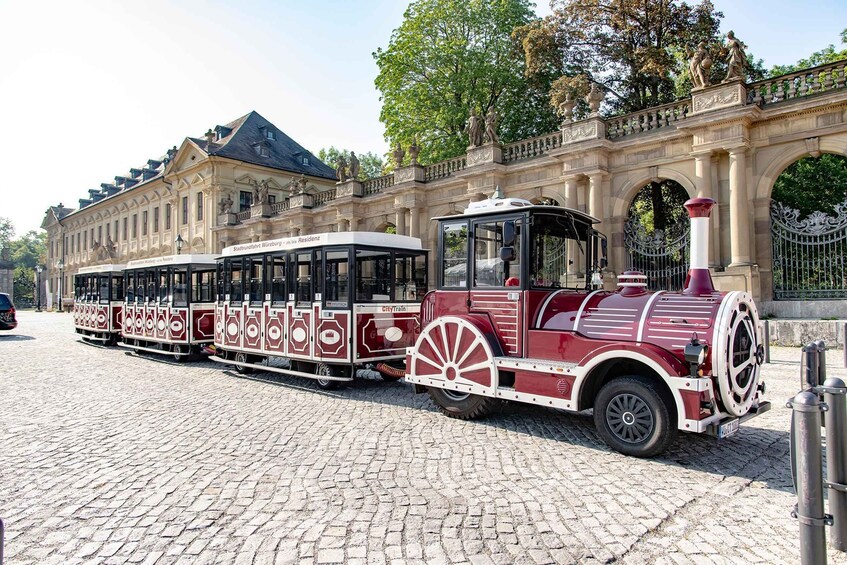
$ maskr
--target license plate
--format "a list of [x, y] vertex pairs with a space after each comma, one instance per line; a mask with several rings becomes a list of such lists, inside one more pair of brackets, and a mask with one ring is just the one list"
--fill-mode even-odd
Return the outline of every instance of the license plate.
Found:
[[718, 438], [726, 438], [731, 436], [737, 433], [739, 429], [739, 419], [737, 418], [730, 421], [720, 425], [718, 429]]

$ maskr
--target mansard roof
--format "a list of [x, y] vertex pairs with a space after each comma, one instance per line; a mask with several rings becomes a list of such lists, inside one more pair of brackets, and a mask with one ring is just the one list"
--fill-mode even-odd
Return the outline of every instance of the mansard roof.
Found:
[[188, 138], [209, 155], [229, 158], [249, 163], [290, 172], [329, 179], [336, 179], [335, 170], [324, 163], [255, 111], [251, 112], [224, 126], [216, 126], [213, 131], [215, 140], [210, 144], [206, 137]]

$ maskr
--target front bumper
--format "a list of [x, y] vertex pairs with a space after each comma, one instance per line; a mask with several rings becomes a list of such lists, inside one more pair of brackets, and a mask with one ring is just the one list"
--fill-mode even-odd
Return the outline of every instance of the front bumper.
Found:
[[727, 417], [720, 421], [707, 426], [704, 432], [707, 435], [718, 438], [729, 437], [721, 433], [721, 430], [725, 430], [728, 426], [732, 426], [735, 421], [737, 421], [736, 427], [745, 422], [770, 410], [772, 406], [770, 401], [761, 401], [758, 405], [753, 407], [745, 414], [739, 417]]

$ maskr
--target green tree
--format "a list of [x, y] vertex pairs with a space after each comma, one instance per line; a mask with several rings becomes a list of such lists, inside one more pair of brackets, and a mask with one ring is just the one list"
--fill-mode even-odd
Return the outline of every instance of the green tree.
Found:
[[557, 118], [543, 96], [553, 79], [540, 73], [529, 79], [525, 76], [523, 58], [511, 38], [512, 29], [527, 24], [534, 19], [533, 6], [528, 0], [415, 0], [406, 9], [403, 23], [394, 31], [386, 49], [379, 48], [373, 55], [379, 68], [375, 84], [380, 93], [383, 104], [380, 117], [385, 126], [385, 138], [395, 145], [399, 142], [406, 149], [417, 136], [421, 162], [430, 163], [462, 154], [468, 145], [467, 120], [473, 108], [484, 115], [492, 108], [500, 115], [499, 135], [503, 143], [551, 131], [557, 128]]
[[[772, 68], [768, 74], [769, 77], [774, 77], [817, 66], [829, 63], [847, 59], [847, 48], [840, 50], [836, 50], [834, 45], [830, 44], [825, 48], [819, 51], [813, 53], [807, 58], [801, 59], [792, 65], [777, 65]], [[842, 45], [847, 45], [847, 27], [841, 33], [841, 41]]]
[[[381, 176], [385, 167], [383, 160], [379, 156], [372, 152], [362, 153], [357, 154], [360, 164], [360, 168], [358, 180], [364, 180], [376, 177]], [[340, 155], [344, 158], [349, 168], [350, 160], [350, 150], [346, 149], [339, 149], [332, 146], [328, 148], [322, 148], [317, 154], [319, 159], [331, 167], [335, 168]]]
[[11, 241], [9, 245], [11, 253], [11, 260], [15, 267], [13, 283], [16, 300], [21, 299], [26, 302], [34, 300], [34, 293], [35, 267], [46, 262], [46, 232], [30, 231], [20, 237]]
[[773, 184], [772, 199], [799, 211], [802, 218], [815, 211], [822, 211], [829, 214], [833, 213], [835, 204], [839, 204], [847, 200], [847, 157], [831, 154], [822, 154], [819, 158], [805, 157], [788, 166]]
[[607, 90], [606, 105], [613, 112], [631, 112], [673, 101], [677, 96], [676, 77], [684, 73], [687, 67], [685, 53], [700, 41], [717, 45], [719, 24], [723, 14], [716, 11], [709, 0], [692, 5], [676, 0], [554, 0], [552, 15], [516, 30], [515, 35], [523, 47], [528, 72], [557, 73], [559, 77], [550, 90], [550, 101], [555, 107], [569, 95], [575, 100], [585, 96], [590, 80], [600, 84]]
[[4, 217], [0, 217], [0, 250], [8, 248], [12, 239], [14, 236], [14, 227], [10, 219]]

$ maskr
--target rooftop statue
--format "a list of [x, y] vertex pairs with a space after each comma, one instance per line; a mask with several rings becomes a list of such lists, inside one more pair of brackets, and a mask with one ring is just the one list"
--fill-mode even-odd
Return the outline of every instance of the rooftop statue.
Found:
[[699, 89], [707, 87], [710, 83], [709, 74], [709, 70], [712, 65], [712, 60], [706, 48], [706, 43], [701, 41], [694, 52], [687, 51], [691, 57], [689, 63], [689, 71], [693, 89]]
[[483, 125], [481, 120], [477, 113], [475, 108], [472, 108], [468, 123], [469, 147], [477, 147], [482, 145], [483, 141]]
[[349, 174], [352, 179], [358, 179], [360, 171], [360, 164], [359, 160], [355, 154], [352, 150], [350, 153], [350, 159]]
[[734, 80], [743, 80], [745, 77], [745, 68], [747, 63], [744, 43], [736, 38], [733, 31], [727, 32], [727, 41], [725, 48], [727, 55], [727, 64], [728, 68], [726, 77], [724, 82]]
[[269, 182], [266, 178], [265, 180], [259, 181], [251, 180], [250, 184], [254, 187], [253, 200], [253, 205], [266, 204], [268, 200], [269, 186]]
[[398, 140], [396, 147], [393, 152], [393, 156], [395, 161], [396, 167], [398, 168], [402, 167], [403, 160], [405, 156], [405, 152], [402, 147]]
[[231, 208], [234, 203], [229, 193], [226, 193], [222, 199], [219, 202], [218, 206], [219, 210], [219, 214], [227, 214], [231, 212]]
[[499, 116], [493, 107], [489, 109], [489, 110], [485, 118], [485, 137], [489, 143], [500, 143], [499, 137], [497, 131]]
[[336, 162], [336, 177], [340, 183], [346, 182], [348, 178], [347, 167], [347, 163], [343, 155], [339, 155], [339, 156]]

